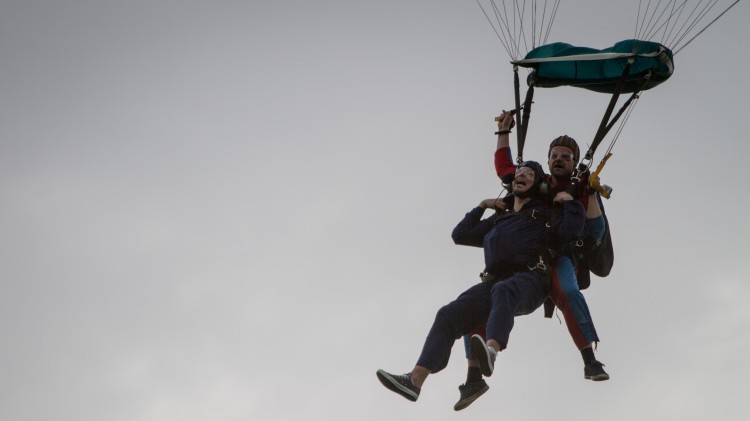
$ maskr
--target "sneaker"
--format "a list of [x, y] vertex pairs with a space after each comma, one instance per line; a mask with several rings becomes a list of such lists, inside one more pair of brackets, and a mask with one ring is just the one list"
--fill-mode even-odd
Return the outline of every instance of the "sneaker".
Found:
[[460, 395], [460, 399], [454, 406], [454, 411], [459, 411], [467, 407], [487, 391], [490, 388], [482, 378], [481, 380], [460, 385], [459, 387]]
[[478, 359], [481, 373], [486, 377], [490, 377], [494, 370], [494, 363], [496, 359], [497, 353], [492, 347], [488, 347], [483, 339], [480, 335], [473, 335], [470, 340], [471, 355]]
[[388, 373], [383, 370], [377, 370], [377, 376], [380, 381], [385, 387], [394, 392], [399, 394], [409, 400], [413, 402], [417, 401], [421, 389], [415, 386], [412, 381], [410, 373], [399, 375], [395, 375]]
[[585, 379], [589, 379], [595, 381], [603, 381], [609, 379], [609, 375], [603, 370], [604, 364], [594, 359], [592, 362], [585, 365], [584, 370], [584, 375]]

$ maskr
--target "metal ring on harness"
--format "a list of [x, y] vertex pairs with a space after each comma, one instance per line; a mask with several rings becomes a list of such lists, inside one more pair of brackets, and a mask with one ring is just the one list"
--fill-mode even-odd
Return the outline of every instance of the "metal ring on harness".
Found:
[[485, 282], [489, 282], [493, 281], [497, 279], [495, 275], [486, 271], [484, 271], [479, 274], [480, 279], [483, 283]]
[[[589, 170], [593, 162], [593, 158], [584, 157], [582, 161], [579, 164], [574, 175], [570, 178], [574, 183], [578, 183], [585, 172]], [[583, 160], [588, 160], [588, 163], [584, 163]]]

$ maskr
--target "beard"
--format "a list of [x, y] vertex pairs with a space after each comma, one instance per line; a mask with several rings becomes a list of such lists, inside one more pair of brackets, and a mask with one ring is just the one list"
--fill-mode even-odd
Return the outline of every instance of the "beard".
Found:
[[563, 167], [554, 167], [550, 169], [550, 173], [554, 178], [559, 180], [563, 180], [572, 176], [573, 172], [572, 170], [569, 170]]

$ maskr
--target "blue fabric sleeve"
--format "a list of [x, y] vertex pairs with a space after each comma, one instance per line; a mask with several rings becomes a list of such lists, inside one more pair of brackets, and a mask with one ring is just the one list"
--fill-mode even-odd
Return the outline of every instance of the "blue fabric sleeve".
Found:
[[594, 240], [598, 241], [604, 236], [605, 230], [605, 221], [603, 215], [601, 215], [595, 218], [586, 220], [589, 236], [591, 236]]
[[492, 222], [491, 218], [481, 220], [485, 209], [477, 207], [467, 213], [454, 229], [452, 233], [452, 238], [455, 244], [478, 247], [483, 247], [483, 242], [485, 234], [492, 228]]

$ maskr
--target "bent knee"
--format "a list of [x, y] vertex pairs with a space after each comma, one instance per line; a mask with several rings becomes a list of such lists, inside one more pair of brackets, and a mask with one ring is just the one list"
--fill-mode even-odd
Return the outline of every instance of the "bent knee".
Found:
[[456, 339], [460, 338], [466, 332], [462, 332], [460, 328], [457, 326], [457, 322], [454, 315], [449, 306], [442, 306], [438, 311], [435, 318], [434, 324], [438, 327], [445, 333]]

